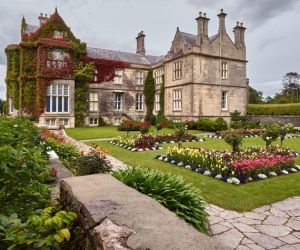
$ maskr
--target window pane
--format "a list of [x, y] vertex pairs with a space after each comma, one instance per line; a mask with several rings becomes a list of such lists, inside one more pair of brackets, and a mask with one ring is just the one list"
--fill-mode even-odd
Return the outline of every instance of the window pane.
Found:
[[64, 97], [64, 112], [68, 112], [68, 97]]
[[58, 98], [58, 112], [62, 112], [62, 98], [60, 95]]
[[46, 95], [51, 95], [51, 86], [47, 86], [46, 91]]
[[57, 112], [56, 107], [56, 101], [57, 99], [56, 98], [58, 97], [54, 96], [52, 98], [52, 112]]
[[50, 112], [50, 98], [52, 97], [48, 96], [46, 98], [46, 112]]
[[62, 93], [62, 85], [58, 85], [58, 95], [60, 95], [61, 97]]
[[64, 85], [64, 95], [67, 96], [69, 95], [69, 86], [68, 85]]
[[52, 95], [57, 95], [57, 85], [52, 85]]

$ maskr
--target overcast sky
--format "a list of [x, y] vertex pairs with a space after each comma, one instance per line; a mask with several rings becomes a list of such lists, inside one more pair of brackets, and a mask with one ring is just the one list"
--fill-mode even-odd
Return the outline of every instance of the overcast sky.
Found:
[[60, 14], [75, 35], [91, 47], [96, 47], [135, 52], [136, 43], [135, 38], [138, 32], [143, 30], [146, 35], [146, 53], [154, 55], [164, 55], [169, 49], [177, 27], [182, 31], [196, 34], [197, 27], [195, 19], [200, 11], [207, 12], [207, 16], [211, 19], [209, 25], [209, 36], [217, 33], [218, 20], [217, 15], [222, 7], [227, 14], [226, 23], [227, 31], [233, 39], [232, 29], [237, 21], [243, 22], [247, 28], [246, 35], [247, 57], [249, 61], [248, 66], [248, 76], [250, 80], [250, 85], [263, 92], [265, 96], [272, 95], [281, 88], [282, 76], [291, 71], [300, 72], [300, 51], [299, 47], [300, 33], [299, 25], [300, 21], [300, 0], [294, 0], [180, 0], [66, 0], [0, 0], [0, 98], [5, 98], [5, 86], [4, 82], [6, 69], [6, 60], [4, 49], [8, 44], [20, 42], [20, 25], [22, 16], [25, 16], [27, 23], [38, 24], [38, 16], [41, 12], [49, 14], [53, 13], [56, 5]]

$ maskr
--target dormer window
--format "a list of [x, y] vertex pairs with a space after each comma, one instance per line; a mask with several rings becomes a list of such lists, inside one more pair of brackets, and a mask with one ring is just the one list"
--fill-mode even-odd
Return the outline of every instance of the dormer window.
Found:
[[123, 70], [119, 69], [117, 69], [115, 70], [114, 83], [117, 84], [122, 84], [123, 80]]
[[47, 67], [48, 69], [53, 68], [59, 69], [68, 68], [70, 59], [70, 57], [69, 53], [62, 50], [54, 50], [48, 52], [47, 65]]
[[58, 39], [63, 39], [64, 37], [64, 32], [60, 31], [54, 31], [53, 38]]

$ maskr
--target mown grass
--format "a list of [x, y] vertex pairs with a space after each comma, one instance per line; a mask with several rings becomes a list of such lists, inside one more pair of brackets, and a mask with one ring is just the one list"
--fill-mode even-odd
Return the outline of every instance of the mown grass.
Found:
[[[163, 144], [163, 150], [158, 151], [134, 152], [129, 151], [117, 146], [109, 144], [108, 141], [100, 141], [95, 143], [109, 150], [109, 153], [129, 165], [134, 166], [140, 166], [154, 169], [158, 169], [164, 172], [168, 172], [181, 176], [187, 181], [191, 183], [200, 190], [206, 201], [224, 208], [239, 211], [249, 211], [255, 208], [282, 200], [288, 197], [296, 195], [300, 195], [300, 173], [292, 174], [254, 182], [237, 186], [225, 183], [219, 180], [199, 174], [190, 170], [178, 167], [171, 164], [154, 159], [157, 154], [164, 154], [166, 149], [173, 145], [169, 144]], [[183, 146], [187, 146], [200, 147], [212, 149], [229, 149], [229, 146], [222, 139], [208, 139], [204, 142], [183, 143]], [[284, 142], [284, 146], [289, 147], [300, 153], [300, 137], [293, 139], [288, 139]], [[243, 148], [256, 145], [264, 145], [262, 138], [245, 138]], [[297, 157], [297, 164], [300, 165], [300, 157]]]
[[[119, 131], [117, 130], [117, 126], [106, 126], [104, 127], [95, 127], [73, 128], [67, 128], [66, 130], [67, 134], [77, 140], [85, 140], [96, 139], [111, 138], [121, 136], [126, 136], [128, 132], [124, 131]], [[160, 134], [165, 133], [173, 133], [174, 129], [165, 128], [157, 132]], [[138, 131], [133, 131], [128, 133], [130, 134], [128, 135], [136, 135], [141, 133]], [[191, 130], [193, 131], [188, 131], [193, 134], [198, 134], [202, 132], [195, 130]], [[151, 133], [157, 133], [155, 127], [151, 127], [150, 130]]]

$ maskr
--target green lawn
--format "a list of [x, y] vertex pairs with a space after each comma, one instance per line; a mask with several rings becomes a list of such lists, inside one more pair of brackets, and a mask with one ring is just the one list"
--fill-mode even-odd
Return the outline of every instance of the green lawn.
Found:
[[[273, 178], [242, 185], [236, 186], [222, 182], [211, 177], [205, 176], [189, 170], [182, 168], [154, 159], [157, 154], [164, 154], [166, 148], [173, 145], [169, 144], [163, 144], [163, 150], [156, 151], [136, 152], [132, 152], [110, 144], [106, 141], [98, 141], [97, 144], [109, 150], [109, 153], [129, 165], [136, 166], [140, 166], [158, 169], [165, 172], [170, 172], [174, 174], [183, 176], [189, 182], [200, 189], [207, 202], [229, 209], [237, 211], [249, 211], [255, 208], [263, 205], [270, 204], [294, 195], [300, 195], [300, 173], [293, 174]], [[223, 140], [217, 139], [208, 139], [204, 142], [183, 143], [184, 146], [189, 146], [219, 149], [229, 149], [228, 145]], [[300, 137], [293, 139], [288, 139], [284, 142], [284, 146], [292, 148], [300, 153]], [[255, 145], [264, 145], [262, 138], [248, 138], [244, 140], [243, 148]], [[299, 156], [296, 163], [300, 164], [300, 158]]]
[[[66, 131], [68, 135], [78, 140], [101, 139], [104, 138], [111, 138], [121, 136], [126, 136], [127, 132], [123, 131], [119, 131], [117, 130], [117, 126], [106, 126], [104, 127], [94, 127], [74, 128], [67, 128]], [[159, 133], [173, 133], [174, 129], [165, 128], [161, 130], [160, 129]], [[140, 132], [138, 131], [134, 131], [129, 133], [129, 135], [133, 135], [140, 134]], [[194, 131], [190, 131], [190, 133], [194, 134], [198, 134], [202, 132], [196, 130]], [[154, 133], [156, 133], [156, 131], [155, 127], [151, 127], [150, 131]]]

